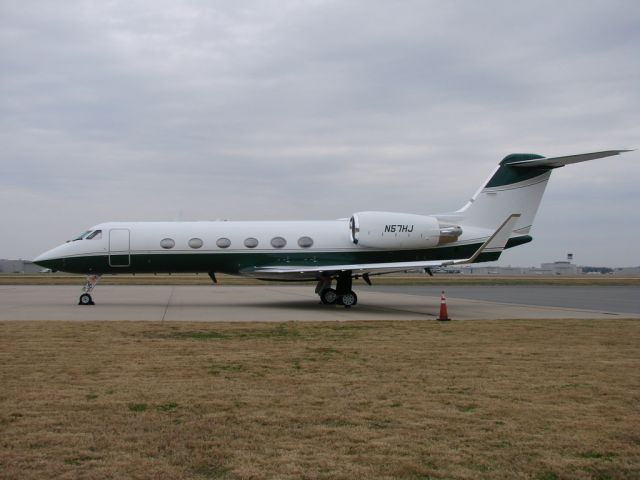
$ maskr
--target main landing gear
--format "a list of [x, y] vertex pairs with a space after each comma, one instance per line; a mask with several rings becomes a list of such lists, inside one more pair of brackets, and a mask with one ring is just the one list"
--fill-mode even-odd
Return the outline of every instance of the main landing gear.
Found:
[[88, 275], [85, 285], [82, 289], [82, 293], [79, 298], [79, 305], [94, 305], [92, 297], [90, 294], [93, 290], [99, 281], [102, 275]]
[[338, 274], [336, 289], [331, 288], [332, 281], [332, 277], [324, 277], [320, 279], [316, 288], [316, 292], [319, 296], [322, 303], [325, 304], [335, 304], [342, 305], [347, 309], [357, 304], [357, 295], [352, 290], [352, 271], [345, 271]]

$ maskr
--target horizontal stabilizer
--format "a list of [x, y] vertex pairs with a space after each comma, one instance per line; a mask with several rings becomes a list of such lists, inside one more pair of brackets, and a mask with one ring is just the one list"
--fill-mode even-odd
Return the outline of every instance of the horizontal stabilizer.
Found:
[[633, 150], [610, 150], [608, 151], [596, 152], [590, 153], [566, 156], [516, 161], [514, 162], [509, 162], [509, 166], [525, 168], [556, 168], [571, 164], [617, 155], [621, 153], [632, 151]]

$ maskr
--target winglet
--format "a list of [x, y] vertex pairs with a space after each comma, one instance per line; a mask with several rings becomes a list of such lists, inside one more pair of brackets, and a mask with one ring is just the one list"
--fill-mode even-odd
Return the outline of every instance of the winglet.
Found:
[[517, 222], [521, 216], [521, 214], [511, 214], [498, 228], [478, 249], [470, 258], [463, 260], [443, 263], [443, 266], [449, 265], [474, 263], [482, 253], [499, 253], [503, 251]]

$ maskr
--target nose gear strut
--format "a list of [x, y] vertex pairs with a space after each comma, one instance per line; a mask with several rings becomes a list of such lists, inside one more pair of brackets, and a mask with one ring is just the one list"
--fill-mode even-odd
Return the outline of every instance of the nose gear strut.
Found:
[[92, 298], [90, 294], [93, 290], [99, 281], [102, 275], [98, 274], [96, 275], [87, 275], [86, 282], [82, 289], [82, 293], [79, 298], [79, 305], [95, 305]]

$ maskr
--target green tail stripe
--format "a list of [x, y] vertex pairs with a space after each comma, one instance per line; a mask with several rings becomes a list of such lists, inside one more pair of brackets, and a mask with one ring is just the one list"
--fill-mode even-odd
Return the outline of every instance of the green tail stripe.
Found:
[[513, 167], [509, 165], [511, 163], [526, 160], [540, 159], [545, 157], [535, 154], [510, 154], [501, 161], [499, 168], [486, 185], [485, 188], [499, 187], [509, 185], [531, 179], [541, 175], [551, 170], [546, 167], [525, 169]]

